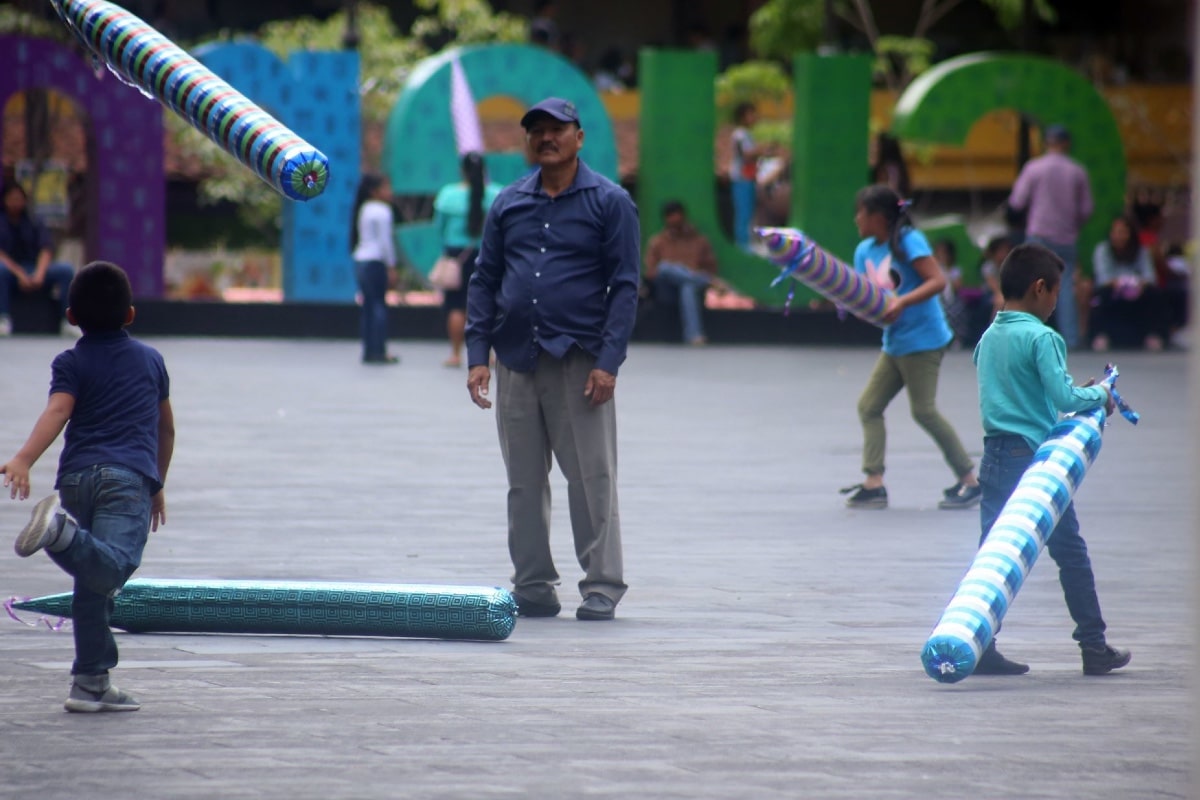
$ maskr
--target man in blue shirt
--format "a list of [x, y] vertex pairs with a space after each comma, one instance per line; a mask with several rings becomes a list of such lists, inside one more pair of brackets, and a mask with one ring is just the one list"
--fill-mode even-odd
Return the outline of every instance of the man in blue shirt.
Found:
[[617, 374], [634, 326], [640, 268], [638, 210], [626, 191], [592, 170], [577, 156], [585, 138], [574, 103], [551, 97], [533, 106], [522, 119], [529, 156], [537, 168], [505, 189], [494, 202], [486, 221], [476, 267], [468, 286], [466, 339], [469, 365], [468, 391], [477, 406], [491, 408], [489, 351], [494, 349], [497, 360], [497, 424], [508, 480], [509, 547], [514, 566], [514, 593], [522, 616], [556, 616], [561, 609], [555, 587], [559, 582], [549, 543], [551, 497], [549, 475], [552, 453], [567, 479], [570, 514], [577, 556], [585, 574], [579, 585], [583, 601], [575, 615], [582, 620], [611, 620], [624, 591], [616, 481], [617, 448], [614, 394]]

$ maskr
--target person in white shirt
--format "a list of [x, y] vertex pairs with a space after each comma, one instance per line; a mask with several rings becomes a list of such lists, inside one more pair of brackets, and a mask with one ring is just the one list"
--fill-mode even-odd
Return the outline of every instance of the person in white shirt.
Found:
[[387, 178], [381, 175], [368, 173], [361, 178], [356, 197], [351, 228], [351, 243], [357, 279], [362, 298], [362, 316], [363, 364], [396, 364], [400, 359], [387, 353], [387, 316], [386, 291], [396, 283], [396, 259], [393, 235], [394, 229], [394, 216], [391, 204], [391, 185]]

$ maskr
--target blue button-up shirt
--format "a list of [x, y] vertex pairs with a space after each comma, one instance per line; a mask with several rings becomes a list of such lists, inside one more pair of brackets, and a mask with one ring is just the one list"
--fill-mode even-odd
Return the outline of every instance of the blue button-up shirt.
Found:
[[562, 359], [573, 345], [596, 357], [595, 367], [615, 375], [624, 360], [635, 321], [640, 264], [640, 236], [637, 210], [627, 191], [579, 162], [576, 177], [569, 188], [553, 198], [542, 190], [540, 169], [504, 188], [488, 213], [475, 269], [468, 286], [466, 339], [469, 366], [488, 365], [489, 349], [494, 348], [499, 362], [513, 371], [533, 372], [541, 350]]

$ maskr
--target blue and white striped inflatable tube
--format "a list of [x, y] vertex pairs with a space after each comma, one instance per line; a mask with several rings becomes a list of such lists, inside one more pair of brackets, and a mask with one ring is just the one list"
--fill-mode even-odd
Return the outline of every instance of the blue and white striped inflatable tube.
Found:
[[1071, 416], [1057, 424], [1037, 452], [976, 555], [970, 567], [920, 654], [926, 673], [939, 682], [954, 683], [971, 675], [1045, 544], [1099, 452], [1107, 413], [1101, 408]]

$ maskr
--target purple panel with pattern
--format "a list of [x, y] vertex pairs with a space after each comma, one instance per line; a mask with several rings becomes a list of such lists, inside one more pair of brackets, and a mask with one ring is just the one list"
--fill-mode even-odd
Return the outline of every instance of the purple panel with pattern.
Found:
[[0, 108], [13, 95], [30, 88], [52, 89], [69, 97], [86, 111], [89, 121], [89, 177], [87, 259], [105, 259], [119, 264], [128, 272], [136, 297], [162, 297], [165, 244], [163, 108], [105, 70], [98, 79], [90, 63], [63, 44], [43, 39], [0, 36]]

